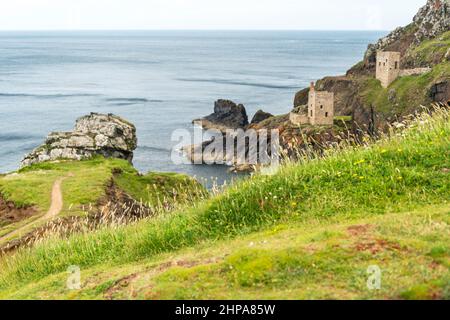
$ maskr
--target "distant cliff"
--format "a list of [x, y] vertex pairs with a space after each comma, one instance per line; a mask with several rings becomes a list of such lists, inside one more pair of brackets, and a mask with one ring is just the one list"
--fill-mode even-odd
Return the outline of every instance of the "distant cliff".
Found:
[[[345, 75], [328, 77], [318, 80], [317, 89], [335, 92], [335, 104], [336, 114], [351, 116], [359, 127], [366, 128], [373, 126], [381, 129], [389, 123], [400, 120], [404, 117], [419, 110], [421, 106], [436, 102], [446, 103], [450, 98], [450, 0], [428, 0], [427, 4], [421, 8], [414, 18], [412, 23], [405, 27], [398, 28], [374, 44], [369, 45], [363, 60], [350, 69]], [[407, 76], [399, 78], [387, 89], [382, 88], [375, 76], [376, 53], [379, 50], [401, 52], [401, 65], [402, 69], [430, 67], [431, 71], [425, 74], [417, 76]], [[307, 104], [309, 88], [305, 88], [297, 93], [294, 100], [294, 107]]]

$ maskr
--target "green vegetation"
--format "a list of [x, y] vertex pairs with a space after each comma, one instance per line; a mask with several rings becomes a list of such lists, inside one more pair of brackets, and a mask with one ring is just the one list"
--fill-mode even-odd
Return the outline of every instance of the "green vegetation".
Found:
[[[373, 105], [376, 111], [388, 115], [401, 114], [405, 115], [413, 112], [418, 104], [427, 105], [432, 102], [429, 94], [432, 84], [445, 80], [450, 80], [450, 62], [444, 62], [433, 67], [432, 71], [419, 76], [405, 76], [399, 78], [386, 89], [382, 87], [379, 81], [373, 78], [367, 78], [362, 81], [360, 95], [367, 106]], [[419, 102], [418, 97], [423, 97]]]
[[443, 62], [445, 56], [447, 52], [450, 47], [450, 31], [445, 33], [434, 39], [422, 42], [419, 46], [411, 48], [409, 52], [407, 52], [408, 59], [416, 62], [416, 65], [427, 66], [433, 65], [437, 63]]
[[169, 202], [186, 203], [203, 196], [206, 196], [206, 192], [200, 184], [193, 179], [185, 175], [173, 173], [149, 173], [145, 175], [138, 175], [134, 169], [121, 172], [116, 175], [114, 180], [120, 188], [135, 199], [151, 206], [157, 206], [165, 202]]
[[352, 116], [335, 116], [334, 119], [336, 121], [343, 121], [345, 122], [352, 121]]
[[[364, 148], [329, 151], [328, 157], [288, 165], [272, 176], [257, 175], [230, 188], [220, 195], [193, 206], [150, 220], [124, 227], [103, 230], [90, 234], [76, 235], [67, 240], [51, 240], [4, 258], [0, 263], [0, 297], [57, 297], [74, 298], [111, 296], [150, 298], [255, 298], [351, 298], [416, 297], [418, 293], [445, 299], [448, 293], [449, 265], [449, 210], [450, 126], [447, 112], [439, 111], [431, 118], [425, 115], [405, 132]], [[66, 268], [71, 265], [81, 266], [86, 284], [82, 291], [70, 292], [65, 290]], [[385, 270], [383, 289], [378, 292], [368, 291], [365, 285], [367, 267], [375, 263]], [[136, 280], [130, 288], [126, 284]]]
[[[125, 160], [113, 159], [106, 159], [99, 157], [94, 159], [82, 161], [69, 161], [45, 162], [21, 169], [17, 172], [0, 177], [0, 193], [8, 200], [12, 200], [18, 207], [35, 206], [39, 214], [44, 214], [50, 206], [52, 186], [55, 181], [62, 177], [66, 177], [63, 183], [62, 191], [64, 202], [60, 216], [75, 216], [85, 214], [89, 206], [94, 206], [105, 196], [106, 186], [113, 177], [117, 185], [126, 193], [147, 205], [158, 208], [161, 204], [172, 204], [179, 201], [184, 202], [196, 199], [204, 194], [204, 189], [194, 180], [184, 175], [151, 173], [141, 176], [132, 165]], [[30, 220], [24, 220], [14, 224], [8, 225], [0, 229], [0, 236], [22, 225], [29, 224]], [[189, 199], [184, 195], [189, 194]]]
[[444, 58], [450, 47], [450, 32], [448, 32], [432, 40], [424, 41], [418, 46], [412, 47], [406, 54], [405, 60], [407, 65], [411, 64], [415, 66], [432, 67], [431, 72], [416, 76], [405, 76], [399, 78], [386, 89], [382, 87], [379, 81], [372, 77], [364, 76], [358, 79], [359, 87], [358, 93], [364, 105], [368, 107], [372, 105], [376, 112], [380, 113], [387, 117], [398, 115], [407, 115], [416, 111], [418, 105], [428, 106], [432, 101], [430, 95], [432, 85], [444, 81], [450, 81], [450, 62]]

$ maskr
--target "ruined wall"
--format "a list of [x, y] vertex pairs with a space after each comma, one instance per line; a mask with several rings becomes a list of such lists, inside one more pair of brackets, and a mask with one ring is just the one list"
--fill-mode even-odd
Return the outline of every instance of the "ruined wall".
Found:
[[310, 124], [309, 117], [305, 114], [300, 114], [292, 112], [289, 114], [289, 118], [290, 122], [296, 125]]
[[379, 51], [377, 55], [376, 70], [376, 77], [381, 83], [384, 88], [387, 88], [394, 81], [399, 77], [400, 73], [400, 52], [383, 52]]
[[402, 77], [402, 76], [406, 76], [421, 75], [431, 71], [431, 68], [416, 68], [414, 69], [410, 69], [400, 70], [399, 76]]

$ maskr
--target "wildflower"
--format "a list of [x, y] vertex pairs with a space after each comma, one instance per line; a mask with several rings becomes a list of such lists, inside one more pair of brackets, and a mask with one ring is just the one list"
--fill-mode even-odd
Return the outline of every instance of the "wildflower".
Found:
[[297, 203], [295, 202], [291, 202], [291, 206], [294, 207], [298, 206], [297, 205]]
[[366, 160], [362, 159], [363, 160], [360, 160], [354, 163], [354, 165], [358, 165], [364, 163], [365, 163]]
[[364, 176], [360, 176], [359, 178], [360, 180], [364, 180], [366, 178]]
[[383, 154], [387, 153], [389, 151], [385, 149], [382, 149], [380, 153]]

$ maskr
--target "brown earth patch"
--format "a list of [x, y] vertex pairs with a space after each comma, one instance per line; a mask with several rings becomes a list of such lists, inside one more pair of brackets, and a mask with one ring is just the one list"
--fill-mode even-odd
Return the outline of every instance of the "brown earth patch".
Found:
[[397, 243], [390, 241], [389, 241], [382, 239], [363, 239], [363, 240], [356, 243], [354, 247], [355, 250], [359, 252], [368, 251], [372, 253], [372, 254], [376, 254], [385, 251], [398, 251], [402, 250], [402, 247]]
[[21, 221], [35, 215], [37, 211], [36, 207], [32, 206], [18, 207], [14, 202], [6, 200], [0, 193], [0, 226], [4, 226]]
[[[138, 274], [132, 274], [130, 275], [125, 277], [118, 280], [108, 289], [104, 295], [105, 300], [113, 300], [115, 294], [126, 288], [128, 288], [133, 280], [138, 277]], [[136, 296], [134, 292], [131, 292], [132, 296]]]
[[347, 232], [352, 236], [358, 236], [365, 235], [370, 231], [372, 230], [374, 226], [372, 225], [368, 225], [368, 224], [366, 225], [357, 225], [351, 226], [347, 228]]

